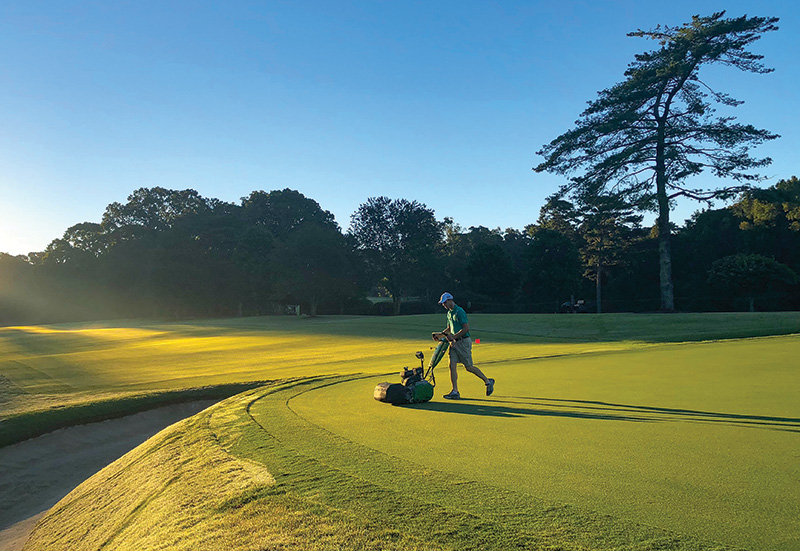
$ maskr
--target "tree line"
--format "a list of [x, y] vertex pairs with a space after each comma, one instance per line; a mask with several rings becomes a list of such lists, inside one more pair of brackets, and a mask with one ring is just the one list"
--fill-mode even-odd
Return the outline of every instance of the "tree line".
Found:
[[[23, 256], [0, 255], [0, 323], [11, 324], [126, 317], [169, 319], [277, 314], [296, 303], [307, 314], [390, 314], [435, 312], [437, 295], [447, 289], [474, 312], [642, 312], [659, 310], [658, 226], [645, 227], [633, 208], [620, 199], [606, 197], [589, 207], [553, 195], [541, 209], [537, 221], [523, 228], [460, 227], [452, 218], [437, 219], [433, 210], [416, 201], [374, 196], [358, 207], [345, 231], [317, 202], [294, 190], [255, 191], [236, 204], [203, 197], [194, 190], [173, 190], [158, 187], [137, 189], [126, 202], [109, 204], [100, 223], [83, 222], [69, 228], [42, 252]], [[672, 228], [676, 302], [683, 311], [766, 310], [800, 310], [800, 181], [794, 176], [765, 189], [746, 191], [729, 207], [699, 211], [680, 228]], [[366, 297], [384, 296], [392, 300], [374, 303]]]

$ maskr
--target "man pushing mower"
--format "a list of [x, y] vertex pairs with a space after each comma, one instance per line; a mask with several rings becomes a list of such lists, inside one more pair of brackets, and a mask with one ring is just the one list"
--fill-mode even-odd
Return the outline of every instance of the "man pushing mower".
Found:
[[459, 399], [457, 364], [462, 363], [468, 372], [472, 373], [481, 379], [486, 384], [486, 397], [493, 393], [495, 380], [485, 376], [482, 371], [473, 364], [471, 351], [472, 347], [472, 342], [470, 338], [468, 318], [464, 309], [455, 304], [453, 297], [450, 293], [444, 292], [439, 302], [447, 311], [447, 326], [442, 332], [435, 332], [431, 335], [435, 341], [447, 340], [449, 344], [449, 362], [452, 390], [442, 397], [449, 399]]

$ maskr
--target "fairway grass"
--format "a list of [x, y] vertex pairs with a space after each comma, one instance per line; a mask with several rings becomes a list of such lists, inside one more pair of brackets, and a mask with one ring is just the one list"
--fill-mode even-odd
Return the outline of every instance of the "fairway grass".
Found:
[[[383, 373], [413, 363], [413, 351], [420, 350], [430, 353], [430, 331], [444, 327], [443, 314], [383, 318], [369, 317], [339, 317], [299, 318], [290, 316], [199, 321], [190, 324], [123, 321], [115, 323], [19, 327], [0, 327], [0, 420], [24, 413], [134, 396], [214, 386], [330, 374]], [[483, 342], [476, 350], [481, 362], [530, 357], [542, 357], [634, 348], [658, 343], [711, 340], [800, 333], [800, 312], [780, 313], [643, 315], [639, 314], [579, 315], [471, 315], [472, 332]]]
[[19, 417], [42, 418], [46, 413], [219, 385], [263, 383], [161, 433], [76, 489], [40, 523], [26, 549], [471, 549], [800, 549], [800, 473], [798, 469], [800, 313], [567, 316], [471, 315], [476, 363], [498, 382], [494, 397], [486, 399], [481, 381], [462, 371], [460, 402], [440, 400], [449, 387], [445, 368], [437, 369], [439, 385], [433, 402], [412, 407], [393, 407], [373, 401], [372, 388], [382, 380], [396, 381], [403, 365], [415, 365], [414, 350], [430, 353], [432, 343], [424, 337], [443, 326], [443, 315], [388, 318], [260, 318], [173, 324], [138, 323], [0, 329], [0, 434]]

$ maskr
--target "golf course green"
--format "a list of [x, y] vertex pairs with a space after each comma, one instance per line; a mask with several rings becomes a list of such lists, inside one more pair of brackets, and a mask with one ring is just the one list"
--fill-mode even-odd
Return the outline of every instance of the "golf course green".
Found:
[[5, 402], [0, 433], [16, 419], [47, 419], [47, 412], [85, 412], [119, 400], [142, 401], [155, 395], [177, 400], [190, 389], [239, 384], [259, 384], [163, 432], [85, 482], [52, 510], [35, 529], [26, 549], [262, 549], [296, 547], [306, 549], [800, 549], [800, 368], [800, 314], [565, 315], [472, 315], [475, 363], [498, 382], [493, 397], [486, 398], [480, 380], [462, 370], [459, 402], [440, 399], [450, 389], [446, 367], [439, 367], [434, 401], [396, 408], [371, 399], [377, 382], [398, 380], [401, 367], [418, 365], [414, 351], [431, 352], [424, 335], [443, 326], [443, 315], [387, 318], [263, 318], [160, 325], [139, 323], [0, 329], [0, 398]]
[[439, 400], [413, 407], [389, 408], [363, 402], [375, 378], [328, 386], [294, 397], [287, 406], [309, 422], [349, 440], [418, 465], [560, 503], [579, 504], [594, 511], [734, 545], [760, 550], [780, 543], [780, 534], [798, 534], [800, 519], [800, 402], [798, 395], [800, 375], [794, 362], [800, 355], [800, 336], [657, 347], [653, 349], [488, 365], [483, 368], [499, 381], [491, 399], [481, 396], [482, 382], [466, 379], [462, 396], [472, 396], [457, 402]]

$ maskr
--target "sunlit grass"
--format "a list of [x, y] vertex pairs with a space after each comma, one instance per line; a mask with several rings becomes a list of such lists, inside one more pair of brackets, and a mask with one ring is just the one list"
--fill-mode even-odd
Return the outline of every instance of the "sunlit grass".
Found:
[[462, 373], [462, 402], [445, 402], [438, 397], [447, 389], [446, 368], [439, 368], [437, 395], [432, 403], [401, 409], [372, 400], [375, 382], [395, 379], [403, 365], [415, 365], [414, 350], [431, 351], [430, 331], [443, 326], [443, 315], [390, 318], [270, 318], [105, 327], [67, 326], [0, 330], [2, 400], [35, 419], [50, 405], [69, 404], [68, 411], [133, 395], [144, 397], [222, 383], [301, 380], [242, 394], [204, 414], [168, 430], [85, 484], [58, 506], [35, 533], [30, 549], [263, 549], [287, 547], [303, 549], [723, 549], [727, 545], [776, 550], [797, 548], [796, 512], [800, 509], [795, 440], [800, 430], [799, 370], [800, 326], [800, 314], [722, 314], [716, 315], [472, 316], [476, 362], [498, 383], [495, 396], [486, 400], [480, 380]]
[[[417, 363], [412, 354], [418, 349], [431, 353], [430, 331], [443, 327], [443, 314], [392, 318], [358, 317], [324, 317], [312, 319], [290, 317], [246, 318], [165, 324], [138, 322], [0, 328], [0, 420], [16, 415], [95, 402], [210, 386], [331, 374], [384, 373]], [[773, 314], [588, 315], [473, 315], [470, 319], [475, 337], [481, 339], [474, 352], [479, 365], [516, 359], [634, 349], [662, 342], [677, 342], [800, 332], [800, 313], [777, 313]]]
[[[84, 392], [114, 392], [163, 391], [205, 385], [334, 373], [378, 373], [397, 369], [418, 349], [430, 348], [429, 331], [443, 327], [443, 315], [394, 318], [336, 318], [301, 319], [290, 317], [233, 319], [187, 324], [160, 324], [137, 323], [115, 326], [78, 326], [0, 328], [0, 373], [26, 394], [60, 396], [67, 402], [72, 395]], [[481, 338], [479, 361], [623, 349], [659, 342], [675, 342], [800, 332], [800, 314], [749, 315], [737, 314], [655, 316], [651, 315], [571, 316], [500, 316], [474, 315], [471, 320], [476, 338]]]

